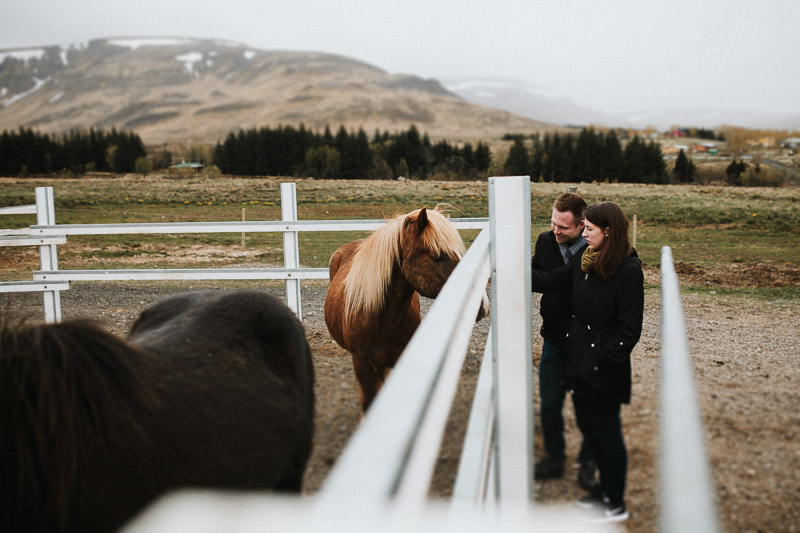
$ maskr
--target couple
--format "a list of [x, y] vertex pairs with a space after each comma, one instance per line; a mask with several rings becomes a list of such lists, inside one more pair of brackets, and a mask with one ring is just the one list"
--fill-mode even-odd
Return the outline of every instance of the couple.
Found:
[[[612, 202], [604, 202], [588, 207], [580, 195], [566, 192], [555, 201], [552, 214], [552, 229], [538, 236], [532, 261], [532, 289], [543, 294], [540, 306], [543, 343], [539, 377], [542, 427], [547, 456], [535, 466], [535, 478], [542, 479], [561, 477], [564, 473], [565, 451], [563, 418], [561, 413], [566, 390], [570, 392], [583, 441], [579, 457], [579, 482], [590, 493], [576, 503], [580, 506], [596, 510], [595, 519], [601, 522], [625, 521], [629, 516], [624, 500], [627, 454], [622, 433], [620, 414], [621, 403], [630, 403], [631, 379], [630, 354], [641, 335], [643, 312], [643, 277], [640, 260], [628, 240], [629, 221], [618, 205]], [[599, 481], [595, 481], [595, 464], [599, 472]]]

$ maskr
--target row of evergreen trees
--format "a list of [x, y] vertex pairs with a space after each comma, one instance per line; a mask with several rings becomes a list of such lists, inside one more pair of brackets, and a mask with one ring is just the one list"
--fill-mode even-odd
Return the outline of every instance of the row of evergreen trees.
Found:
[[91, 129], [87, 131], [72, 131], [60, 136], [39, 133], [31, 129], [21, 128], [17, 131], [4, 131], [0, 136], [0, 175], [46, 174], [65, 171], [77, 174], [89, 171], [104, 171], [122, 173], [134, 171], [137, 159], [146, 157], [146, 150], [139, 136], [131, 132], [119, 132], [115, 129], [108, 131]]
[[[469, 143], [458, 146], [443, 140], [435, 144], [412, 125], [407, 131], [392, 134], [376, 132], [370, 141], [362, 128], [357, 132], [348, 132], [342, 125], [334, 136], [328, 127], [322, 134], [302, 126], [254, 129], [232, 133], [213, 149], [213, 162], [224, 174], [251, 175], [311, 176], [322, 178], [362, 178], [389, 179], [401, 176], [419, 178], [472, 179], [486, 176], [493, 161], [489, 145], [479, 142], [475, 148]], [[576, 135], [556, 133], [530, 137], [516, 136], [502, 170], [506, 175], [530, 175], [534, 180], [553, 181], [609, 181], [651, 183], [666, 183], [668, 178], [660, 147], [634, 136], [623, 148], [615, 132], [604, 133], [588, 128]], [[0, 175], [46, 174], [65, 170], [77, 174], [87, 171], [134, 172], [146, 153], [143, 143], [136, 133], [91, 129], [87, 132], [73, 131], [59, 137], [23, 128], [13, 132], [4, 131], [0, 137]]]
[[421, 136], [413, 124], [407, 131], [393, 134], [376, 132], [370, 141], [363, 129], [349, 133], [342, 125], [334, 136], [327, 126], [322, 134], [301, 127], [282, 126], [272, 129], [268, 127], [230, 133], [224, 142], [216, 144], [212, 161], [225, 174], [252, 175], [311, 176], [321, 178], [358, 178], [389, 179], [401, 176], [420, 178], [434, 177], [439, 174], [450, 179], [485, 177], [491, 163], [491, 152], [487, 144], [479, 142], [475, 148], [469, 143], [459, 147], [443, 141], [433, 145], [426, 134]]
[[623, 148], [615, 132], [604, 133], [586, 127], [578, 135], [555, 133], [532, 137], [532, 147], [528, 147], [525, 137], [516, 136], [503, 169], [507, 175], [530, 175], [534, 181], [570, 182], [609, 181], [636, 183], [667, 183], [668, 176], [660, 147], [654, 141], [646, 142], [638, 137], [633, 137]]

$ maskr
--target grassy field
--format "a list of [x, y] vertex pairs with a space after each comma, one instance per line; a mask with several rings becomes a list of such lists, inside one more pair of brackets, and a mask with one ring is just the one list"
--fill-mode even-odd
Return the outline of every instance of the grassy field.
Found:
[[[579, 184], [579, 192], [591, 203], [606, 200], [618, 202], [629, 216], [637, 215], [637, 248], [647, 270], [658, 266], [661, 246], [671, 246], [675, 260], [702, 269], [736, 272], [737, 266], [765, 265], [768, 270], [800, 268], [800, 188], [749, 188], [607, 184]], [[128, 176], [73, 179], [51, 178], [0, 178], [0, 206], [33, 204], [35, 186], [54, 186], [57, 223], [104, 223], [242, 220], [243, 209], [247, 220], [279, 220], [281, 179], [270, 178], [173, 178]], [[282, 263], [282, 238], [278, 234], [248, 234], [242, 250], [242, 234], [212, 234], [204, 235], [134, 235], [70, 237], [68, 244], [59, 247], [60, 268], [205, 267], [252, 263], [275, 264]], [[378, 181], [354, 180], [293, 180], [297, 185], [299, 219], [342, 219], [381, 218], [439, 203], [449, 204], [452, 217], [488, 217], [488, 186], [486, 182]], [[337, 245], [365, 234], [321, 233], [300, 233], [301, 265], [322, 268]], [[532, 183], [532, 237], [549, 228], [552, 201], [568, 184]], [[36, 266], [35, 251], [4, 248], [0, 279], [28, 279]], [[771, 285], [739, 283], [735, 290], [766, 298], [797, 298], [800, 294], [797, 283]], [[3, 216], [0, 227], [17, 228], [36, 223], [33, 215]], [[713, 284], [699, 283], [684, 290], [714, 290]], [[463, 231], [467, 244], [476, 236], [477, 231]]]

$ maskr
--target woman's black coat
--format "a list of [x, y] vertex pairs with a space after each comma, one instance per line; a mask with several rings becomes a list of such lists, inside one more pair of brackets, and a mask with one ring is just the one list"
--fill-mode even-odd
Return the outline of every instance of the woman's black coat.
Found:
[[588, 274], [582, 271], [580, 261], [574, 261], [560, 269], [549, 272], [532, 271], [532, 287], [534, 292], [551, 292], [572, 288], [573, 319], [568, 335], [568, 353], [565, 371], [565, 384], [567, 389], [618, 403], [629, 403], [631, 394], [631, 367], [630, 354], [641, 335], [644, 303], [643, 278], [640, 260], [634, 249], [632, 254], [624, 261], [609, 280], [605, 280], [593, 272]]

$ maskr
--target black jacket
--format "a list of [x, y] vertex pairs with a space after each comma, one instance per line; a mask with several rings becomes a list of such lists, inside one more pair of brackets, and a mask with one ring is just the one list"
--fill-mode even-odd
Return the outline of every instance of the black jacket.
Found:
[[644, 303], [643, 278], [640, 259], [634, 250], [608, 281], [593, 273], [587, 275], [581, 270], [580, 261], [573, 261], [561, 268], [548, 273], [532, 271], [532, 287], [535, 292], [552, 292], [571, 287], [574, 314], [568, 337], [568, 353], [565, 371], [565, 381], [567, 389], [618, 403], [629, 403], [631, 394], [631, 367], [630, 354], [641, 335]]
[[[542, 318], [541, 335], [545, 341], [562, 344], [566, 342], [572, 315], [571, 287], [564, 290], [543, 294], [540, 303], [540, 314]], [[539, 235], [535, 244], [534, 254], [531, 260], [531, 269], [548, 273], [564, 266], [562, 255], [553, 231], [545, 231]], [[571, 261], [578, 261], [585, 247], [584, 245]]]

